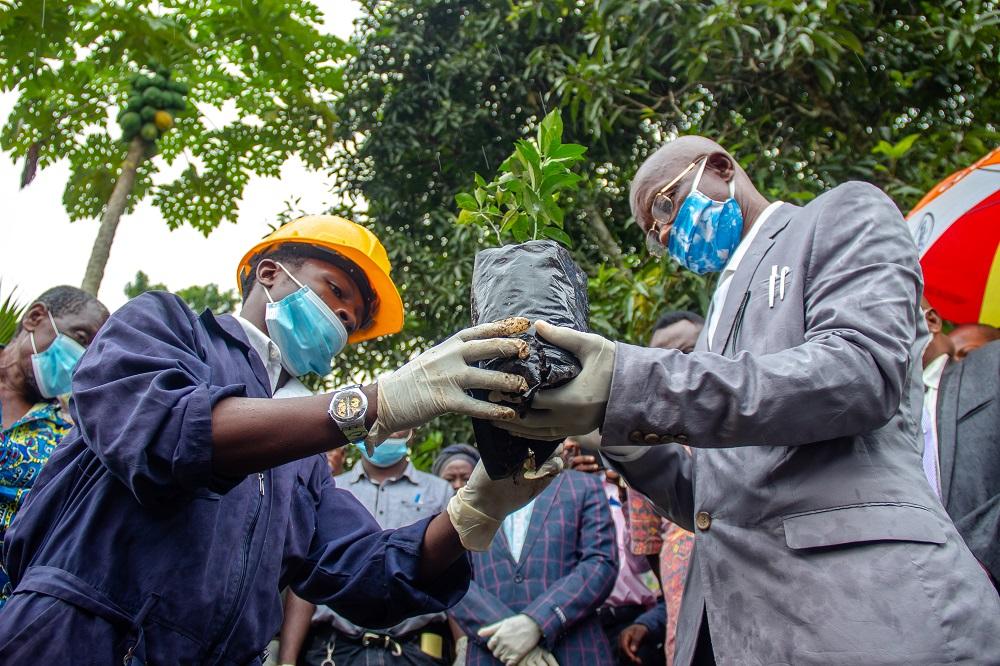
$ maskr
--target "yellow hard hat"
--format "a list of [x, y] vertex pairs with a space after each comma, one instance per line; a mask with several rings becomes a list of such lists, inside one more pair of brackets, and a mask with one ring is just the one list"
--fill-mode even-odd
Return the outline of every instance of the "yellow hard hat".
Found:
[[285, 243], [301, 243], [333, 251], [356, 265], [366, 276], [378, 301], [369, 325], [352, 333], [347, 341], [351, 344], [401, 331], [403, 325], [404, 309], [398, 290], [390, 276], [390, 264], [385, 248], [371, 231], [355, 223], [340, 217], [328, 215], [316, 215], [299, 218], [279, 228], [249, 250], [238, 264], [237, 280], [241, 293], [243, 280], [251, 271], [251, 261], [260, 254]]

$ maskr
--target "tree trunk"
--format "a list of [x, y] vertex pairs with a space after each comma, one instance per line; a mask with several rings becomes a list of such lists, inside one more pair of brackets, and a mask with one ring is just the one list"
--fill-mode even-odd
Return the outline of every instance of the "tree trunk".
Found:
[[601, 248], [608, 256], [611, 261], [628, 277], [632, 276], [631, 271], [625, 263], [621, 249], [614, 237], [606, 225], [599, 211], [593, 206], [588, 207], [590, 215], [591, 223]]
[[138, 167], [145, 159], [146, 143], [137, 135], [131, 142], [119, 176], [102, 217], [100, 225], [92, 250], [81, 287], [85, 291], [96, 296], [102, 281], [117, 227], [134, 185]]

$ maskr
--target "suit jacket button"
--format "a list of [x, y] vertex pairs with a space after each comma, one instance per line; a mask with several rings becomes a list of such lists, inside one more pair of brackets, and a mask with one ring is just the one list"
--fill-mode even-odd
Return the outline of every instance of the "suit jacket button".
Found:
[[654, 433], [648, 433], [643, 438], [644, 442], [648, 444], [656, 444], [660, 443], [660, 436]]
[[703, 531], [709, 530], [712, 520], [711, 516], [708, 512], [703, 511], [696, 513], [695, 522], [697, 528]]
[[688, 440], [688, 436], [687, 436], [683, 434], [678, 434], [674, 436], [676, 442], [683, 444], [687, 444]]
[[513, 580], [517, 583], [522, 583], [524, 580], [523, 576], [520, 574], [516, 574]]
[[674, 442], [675, 440], [673, 436], [671, 435], [662, 435], [659, 439], [659, 443], [663, 444], [670, 443]]
[[642, 441], [643, 435], [640, 431], [636, 430], [629, 433], [629, 441], [636, 443]]

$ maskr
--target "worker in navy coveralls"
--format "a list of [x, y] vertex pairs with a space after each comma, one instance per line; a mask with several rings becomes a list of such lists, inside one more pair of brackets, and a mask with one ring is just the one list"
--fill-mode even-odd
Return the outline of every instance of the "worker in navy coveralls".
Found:
[[143, 294], [113, 314], [80, 363], [73, 382], [73, 429], [54, 453], [6, 536], [3, 553], [15, 592], [0, 616], [0, 664], [61, 663], [105, 665], [260, 664], [267, 643], [282, 622], [279, 590], [288, 585], [301, 597], [331, 607], [361, 626], [390, 627], [409, 615], [444, 611], [463, 597], [471, 574], [466, 549], [486, 550], [503, 518], [542, 491], [560, 466], [555, 458], [510, 480], [490, 481], [480, 465], [467, 486], [450, 501], [448, 511], [400, 529], [383, 531], [351, 493], [335, 488], [322, 453], [353, 440], [375, 446], [393, 432], [414, 427], [448, 411], [483, 418], [511, 419], [513, 411], [468, 397], [466, 389], [525, 391], [522, 378], [472, 367], [474, 361], [526, 353], [523, 342], [505, 337], [528, 328], [521, 318], [464, 330], [374, 383], [312, 397], [294, 377], [310, 371], [325, 373], [343, 345], [401, 330], [403, 314], [384, 248], [371, 232], [340, 217], [304, 217], [281, 228], [249, 251], [238, 268], [244, 303], [240, 316], [195, 314], [178, 297], [162, 292]]

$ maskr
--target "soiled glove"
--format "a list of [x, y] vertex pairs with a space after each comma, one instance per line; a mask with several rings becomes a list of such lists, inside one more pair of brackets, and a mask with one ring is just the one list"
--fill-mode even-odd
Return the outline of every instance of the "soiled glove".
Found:
[[447, 506], [448, 515], [465, 548], [474, 551], [484, 551], [489, 549], [495, 535], [505, 517], [525, 505], [544, 490], [552, 480], [563, 469], [562, 450], [561, 444], [547, 460], [535, 470], [522, 470], [510, 477], [494, 481], [487, 474], [482, 462], [478, 462], [467, 484], [452, 497]]
[[559, 663], [551, 653], [543, 648], [535, 646], [518, 664], [518, 666], [559, 666]]
[[525, 614], [518, 614], [482, 628], [478, 632], [479, 637], [488, 638], [487, 646], [496, 659], [508, 666], [513, 666], [521, 661], [538, 643], [542, 636], [542, 632], [538, 624]]
[[438, 416], [452, 412], [477, 418], [504, 421], [516, 417], [513, 409], [474, 399], [466, 393], [466, 389], [482, 389], [522, 394], [527, 388], [525, 380], [518, 376], [474, 367], [469, 364], [489, 359], [516, 356], [527, 357], [528, 347], [526, 341], [507, 338], [526, 331], [530, 323], [524, 317], [515, 317], [466, 329], [427, 351], [394, 372], [378, 379], [378, 415], [366, 441], [370, 451], [392, 433], [420, 426]]
[[552, 325], [540, 321], [536, 323], [536, 331], [548, 341], [574, 354], [582, 365], [581, 373], [568, 383], [555, 389], [538, 391], [525, 417], [494, 423], [499, 427], [526, 438], [541, 440], [553, 440], [589, 433], [602, 425], [610, 392], [615, 360], [615, 344], [601, 336]]

